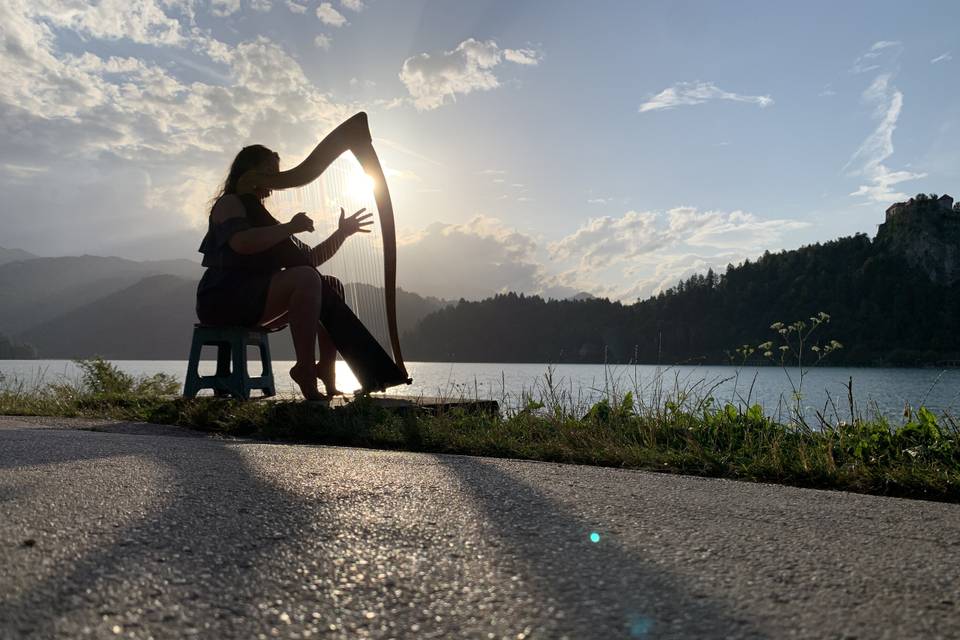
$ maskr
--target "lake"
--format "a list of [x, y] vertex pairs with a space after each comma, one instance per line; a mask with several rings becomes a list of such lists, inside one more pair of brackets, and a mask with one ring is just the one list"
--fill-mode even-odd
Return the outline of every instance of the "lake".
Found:
[[[697, 399], [711, 393], [719, 402], [759, 403], [771, 417], [785, 414], [784, 404], [790, 404], [794, 385], [799, 383], [799, 372], [773, 367], [692, 366], [629, 366], [411, 362], [406, 364], [415, 383], [391, 389], [390, 394], [495, 399], [506, 407], [516, 407], [528, 396], [538, 399], [551, 397], [581, 410], [609, 393], [620, 395], [630, 390], [641, 401], [652, 404], [679, 390]], [[826, 409], [828, 416], [850, 419], [847, 383], [852, 378], [856, 407], [867, 416], [877, 412], [899, 421], [906, 404], [915, 407], [922, 404], [937, 413], [955, 413], [960, 406], [960, 369], [922, 369], [822, 367], [807, 370], [803, 380], [802, 397], [807, 414]], [[78, 380], [79, 370], [73, 362], [64, 360], [0, 360], [0, 376], [25, 382], [28, 386], [64, 379]], [[187, 361], [113, 361], [122, 370], [133, 375], [168, 374], [183, 382]], [[293, 362], [274, 361], [274, 373], [279, 394], [293, 396], [296, 390], [287, 373]], [[346, 392], [359, 386], [344, 362], [338, 362], [338, 385]], [[215, 368], [214, 361], [201, 362], [201, 374], [212, 374]]]

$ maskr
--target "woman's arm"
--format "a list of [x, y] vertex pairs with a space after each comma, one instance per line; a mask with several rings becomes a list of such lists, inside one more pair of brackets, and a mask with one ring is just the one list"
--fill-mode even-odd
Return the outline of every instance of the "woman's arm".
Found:
[[[290, 222], [264, 227], [257, 227], [238, 231], [231, 236], [228, 242], [231, 249], [239, 254], [252, 254], [264, 251], [287, 239], [293, 234], [313, 230], [313, 222], [305, 213], [300, 212]], [[236, 197], [227, 196], [220, 199], [214, 207], [211, 216], [214, 224], [220, 224], [232, 218], [245, 218], [245, 213], [242, 202]]]
[[339, 250], [346, 238], [339, 229], [332, 233], [329, 237], [309, 250], [309, 256], [311, 263], [314, 267], [318, 267], [328, 260]]
[[318, 177], [337, 158], [347, 150], [353, 150], [355, 155], [362, 156], [368, 153], [367, 148], [372, 149], [370, 145], [372, 139], [369, 129], [367, 116], [363, 111], [348, 119], [327, 135], [299, 165], [282, 172], [271, 173], [260, 170], [250, 170], [239, 178], [236, 191], [241, 194], [253, 192], [257, 187], [277, 190], [305, 185]]
[[331, 258], [339, 249], [347, 238], [355, 233], [369, 233], [371, 230], [364, 228], [371, 224], [372, 214], [368, 213], [364, 214], [365, 208], [358, 211], [349, 217], [345, 217], [345, 211], [341, 208], [338, 228], [328, 238], [309, 250], [310, 263], [315, 267], [319, 266]]

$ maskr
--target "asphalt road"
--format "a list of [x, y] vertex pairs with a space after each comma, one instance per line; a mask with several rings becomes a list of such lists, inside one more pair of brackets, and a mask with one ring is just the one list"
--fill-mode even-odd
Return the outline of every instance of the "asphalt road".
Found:
[[102, 433], [48, 420], [1, 418], [0, 423], [0, 637], [281, 638], [915, 638], [960, 638], [960, 506], [592, 467], [326, 447], [281, 445], [200, 437], [172, 428], [101, 424]]

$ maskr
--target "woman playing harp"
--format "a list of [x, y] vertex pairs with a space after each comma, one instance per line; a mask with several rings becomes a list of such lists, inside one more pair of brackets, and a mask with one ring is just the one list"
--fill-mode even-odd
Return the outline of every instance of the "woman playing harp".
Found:
[[[320, 275], [315, 268], [331, 257], [351, 234], [368, 232], [371, 215], [362, 209], [347, 217], [341, 207], [338, 229], [328, 238], [312, 249], [294, 237], [297, 233], [313, 231], [313, 220], [304, 212], [297, 213], [288, 223], [281, 223], [268, 212], [262, 202], [275, 186], [282, 186], [286, 176], [279, 171], [279, 155], [259, 144], [243, 148], [234, 159], [223, 187], [210, 212], [208, 231], [200, 247], [206, 269], [197, 289], [197, 316], [203, 324], [252, 326], [270, 328], [290, 324], [297, 361], [289, 373], [306, 400], [324, 400], [337, 393], [335, 378], [335, 361], [337, 349], [320, 320], [324, 295], [342, 295], [342, 286], [335, 278]], [[334, 138], [328, 146], [329, 163], [344, 150]], [[317, 385], [318, 377], [324, 384], [326, 395], [321, 394]], [[318, 361], [314, 361], [314, 343], [319, 347]]]

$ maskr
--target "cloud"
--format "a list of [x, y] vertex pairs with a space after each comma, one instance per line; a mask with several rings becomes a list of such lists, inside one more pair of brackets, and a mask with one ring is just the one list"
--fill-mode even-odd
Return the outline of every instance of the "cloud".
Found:
[[[38, 19], [58, 29], [68, 30], [89, 38], [103, 40], [128, 40], [135, 43], [164, 46], [183, 46], [187, 41], [180, 23], [177, 19], [166, 14], [161, 7], [152, 0], [104, 0], [95, 4], [82, 2], [53, 1], [28, 3], [11, 0], [5, 3], [3, 27], [9, 28], [12, 22], [15, 30], [23, 19], [32, 20]], [[213, 9], [234, 4], [240, 0], [221, 0], [213, 2]]]
[[885, 41], [881, 40], [876, 42], [864, 53], [855, 60], [851, 70], [852, 73], [864, 73], [876, 70], [898, 59], [902, 51], [903, 47], [901, 41]]
[[316, 8], [316, 14], [322, 23], [337, 28], [346, 24], [347, 22], [346, 18], [332, 6], [331, 2], [323, 2]]
[[507, 61], [523, 65], [529, 65], [533, 66], [538, 65], [542, 58], [542, 54], [535, 50], [531, 49], [504, 49], [504, 57]]
[[618, 264], [626, 263], [661, 252], [693, 247], [745, 251], [761, 251], [777, 244], [787, 232], [808, 227], [808, 223], [787, 219], [761, 219], [752, 214], [744, 212], [701, 211], [691, 207], [677, 207], [664, 212], [645, 212], [629, 211], [619, 217], [604, 216], [590, 219], [573, 233], [549, 246], [551, 258], [557, 260], [576, 260], [581, 270], [594, 271]]
[[509, 291], [539, 292], [542, 288], [545, 274], [536, 257], [537, 242], [530, 236], [506, 226], [498, 219], [480, 215], [462, 224], [433, 223], [419, 233], [400, 240], [398, 251], [404, 268], [399, 272], [402, 287], [421, 293], [452, 299], [464, 298], [475, 299]]
[[360, 0], [340, 0], [340, 4], [345, 8], [351, 11], [356, 12], [361, 12], [365, 7], [364, 3]]
[[226, 17], [232, 15], [240, 10], [240, 0], [211, 0], [210, 5], [212, 14], [219, 17]]
[[332, 45], [332, 38], [325, 34], [318, 34], [314, 39], [314, 46], [321, 49], [325, 50], [329, 50]]
[[937, 64], [943, 62], [947, 62], [952, 60], [952, 56], [950, 52], [946, 52], [930, 60], [930, 64]]
[[589, 220], [573, 233], [548, 246], [549, 265], [561, 271], [545, 278], [547, 282], [609, 298], [630, 302], [653, 295], [696, 273], [703, 273], [709, 268], [721, 271], [728, 263], [737, 263], [764, 250], [780, 248], [789, 232], [807, 227], [808, 223], [787, 219], [763, 219], [746, 212], [701, 211], [691, 207], [677, 207], [666, 211], [643, 212], [629, 211], [620, 216], [606, 216]]
[[266, 13], [272, 10], [273, 3], [272, 0], [250, 0], [250, 6], [252, 10], [262, 13]]
[[[0, 189], [21, 209], [35, 212], [29, 220], [3, 220], [4, 233], [24, 247], [50, 246], [49, 251], [87, 251], [109, 253], [146, 229], [160, 236], [202, 220], [207, 204], [234, 153], [246, 142], [263, 142], [277, 148], [285, 162], [306, 153], [308, 147], [352, 110], [336, 103], [308, 80], [298, 63], [278, 44], [262, 37], [230, 46], [189, 25], [191, 19], [168, 2], [64, 3], [11, 0], [0, 5], [0, 65], [5, 77], [0, 87], [0, 165], [43, 168], [59, 178], [53, 186], [43, 172], [0, 170]], [[106, 55], [103, 42], [122, 39], [154, 47], [150, 56], [136, 57]], [[208, 70], [209, 81], [186, 80], [175, 73], [184, 67]], [[72, 33], [68, 49], [58, 45], [66, 32]], [[184, 243], [184, 251], [194, 254], [194, 241]], [[103, 13], [103, 6], [114, 6], [115, 14]], [[78, 203], [75, 193], [89, 194]]]
[[[908, 195], [893, 189], [898, 184], [922, 178], [927, 174], [901, 170], [892, 170], [884, 163], [894, 154], [893, 135], [903, 107], [904, 94], [892, 85], [892, 72], [878, 74], [863, 92], [862, 99], [865, 104], [873, 105], [873, 118], [877, 121], [877, 125], [851, 157], [843, 170], [866, 179], [867, 183], [859, 185], [850, 195], [854, 197], [864, 197], [869, 202], [888, 203], [904, 199]], [[897, 42], [882, 41], [874, 44], [864, 56], [890, 49], [899, 49], [901, 45]]]
[[671, 109], [680, 106], [697, 105], [713, 100], [726, 100], [756, 104], [763, 108], [772, 105], [775, 101], [768, 95], [755, 96], [738, 94], [722, 90], [713, 83], [701, 82], [692, 83], [686, 82], [681, 82], [662, 91], [648, 100], [639, 107], [640, 113], [658, 110]]
[[306, 6], [298, 3], [293, 0], [286, 0], [286, 5], [291, 12], [297, 14], [305, 14], [307, 10]]
[[523, 65], [536, 64], [539, 54], [531, 50], [501, 50], [494, 41], [479, 41], [471, 38], [462, 42], [453, 50], [434, 54], [422, 53], [404, 60], [399, 77], [406, 87], [417, 109], [428, 110], [440, 107], [449, 100], [454, 101], [457, 95], [494, 89], [500, 84], [493, 70], [504, 60]]
[[807, 227], [808, 223], [787, 219], [764, 219], [742, 211], [701, 211], [692, 207], [677, 207], [666, 211], [628, 212], [621, 215], [591, 218], [567, 236], [549, 245], [490, 216], [477, 216], [463, 224], [435, 223], [400, 240], [401, 285], [409, 290], [449, 298], [483, 298], [505, 290], [563, 298], [581, 291], [630, 302], [676, 284], [678, 280], [710, 268], [718, 270], [768, 249], [778, 249], [791, 232]]

